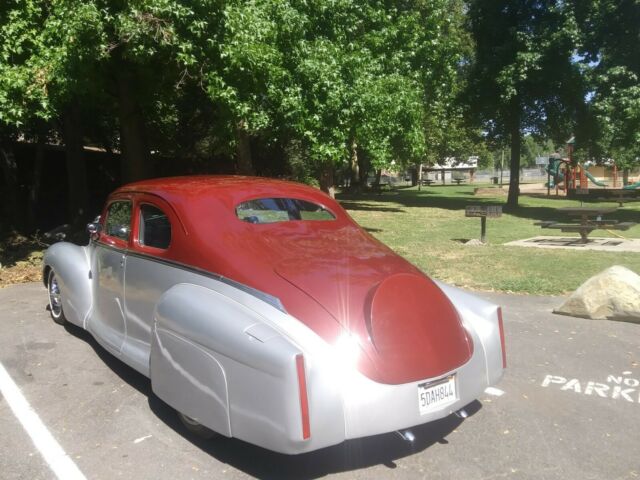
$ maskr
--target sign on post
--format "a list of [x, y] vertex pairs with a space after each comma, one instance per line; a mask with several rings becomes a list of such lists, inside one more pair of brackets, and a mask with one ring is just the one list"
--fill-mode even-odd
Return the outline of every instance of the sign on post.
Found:
[[536, 165], [548, 165], [549, 163], [549, 158], [548, 156], [546, 157], [536, 157], [535, 160]]
[[480, 239], [482, 243], [486, 243], [486, 218], [496, 218], [501, 217], [502, 213], [502, 206], [498, 205], [470, 205], [465, 208], [465, 217], [480, 217], [481, 221], [481, 237]]
[[483, 217], [496, 218], [502, 215], [502, 205], [472, 205], [466, 207], [465, 212], [465, 217]]

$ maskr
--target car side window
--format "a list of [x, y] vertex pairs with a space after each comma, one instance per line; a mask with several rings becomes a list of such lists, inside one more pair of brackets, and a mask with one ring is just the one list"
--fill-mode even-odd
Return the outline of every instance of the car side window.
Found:
[[128, 241], [130, 233], [131, 217], [132, 206], [130, 201], [114, 201], [108, 208], [105, 226], [106, 234], [123, 240]]
[[171, 241], [171, 225], [169, 219], [165, 213], [157, 207], [147, 204], [142, 204], [140, 207], [139, 238], [140, 245], [162, 249], [167, 249]]

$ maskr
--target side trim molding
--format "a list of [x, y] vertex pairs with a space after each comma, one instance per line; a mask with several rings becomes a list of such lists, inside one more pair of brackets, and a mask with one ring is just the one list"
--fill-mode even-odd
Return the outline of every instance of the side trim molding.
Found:
[[97, 247], [109, 249], [126, 255], [136, 257], [181, 269], [187, 271], [203, 275], [231, 286], [251, 295], [271, 305], [286, 314], [286, 310], [281, 302], [279, 298], [216, 273], [210, 272], [203, 269], [172, 260], [159, 258], [148, 254], [137, 252], [127, 249], [120, 249], [100, 242], [96, 242]]

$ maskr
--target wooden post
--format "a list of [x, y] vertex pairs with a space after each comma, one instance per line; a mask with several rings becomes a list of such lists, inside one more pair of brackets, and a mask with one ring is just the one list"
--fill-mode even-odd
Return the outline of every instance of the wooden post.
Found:
[[465, 217], [480, 217], [481, 221], [481, 237], [480, 239], [482, 243], [486, 243], [486, 221], [487, 217], [494, 218], [501, 217], [502, 213], [502, 205], [470, 205], [465, 208]]

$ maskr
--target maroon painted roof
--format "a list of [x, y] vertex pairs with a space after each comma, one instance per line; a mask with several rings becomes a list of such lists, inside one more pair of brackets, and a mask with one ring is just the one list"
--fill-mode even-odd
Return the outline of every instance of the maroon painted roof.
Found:
[[[317, 189], [302, 184], [265, 178], [230, 176], [185, 176], [141, 181], [122, 186], [110, 197], [129, 196], [137, 203], [156, 196], [163, 199], [184, 228], [173, 236], [169, 251], [157, 253], [164, 258], [219, 274], [279, 298], [287, 311], [329, 342], [334, 342], [345, 329], [361, 338], [362, 352], [359, 369], [372, 379], [385, 383], [401, 383], [437, 376], [458, 366], [469, 359], [472, 349], [454, 307], [436, 285], [419, 270], [359, 227], [336, 201]], [[335, 215], [335, 220], [291, 221], [261, 224], [252, 224], [239, 219], [234, 211], [238, 203], [251, 199], [286, 197], [311, 201], [322, 205]], [[135, 218], [129, 248], [135, 250], [144, 248], [136, 244], [137, 224]]]

